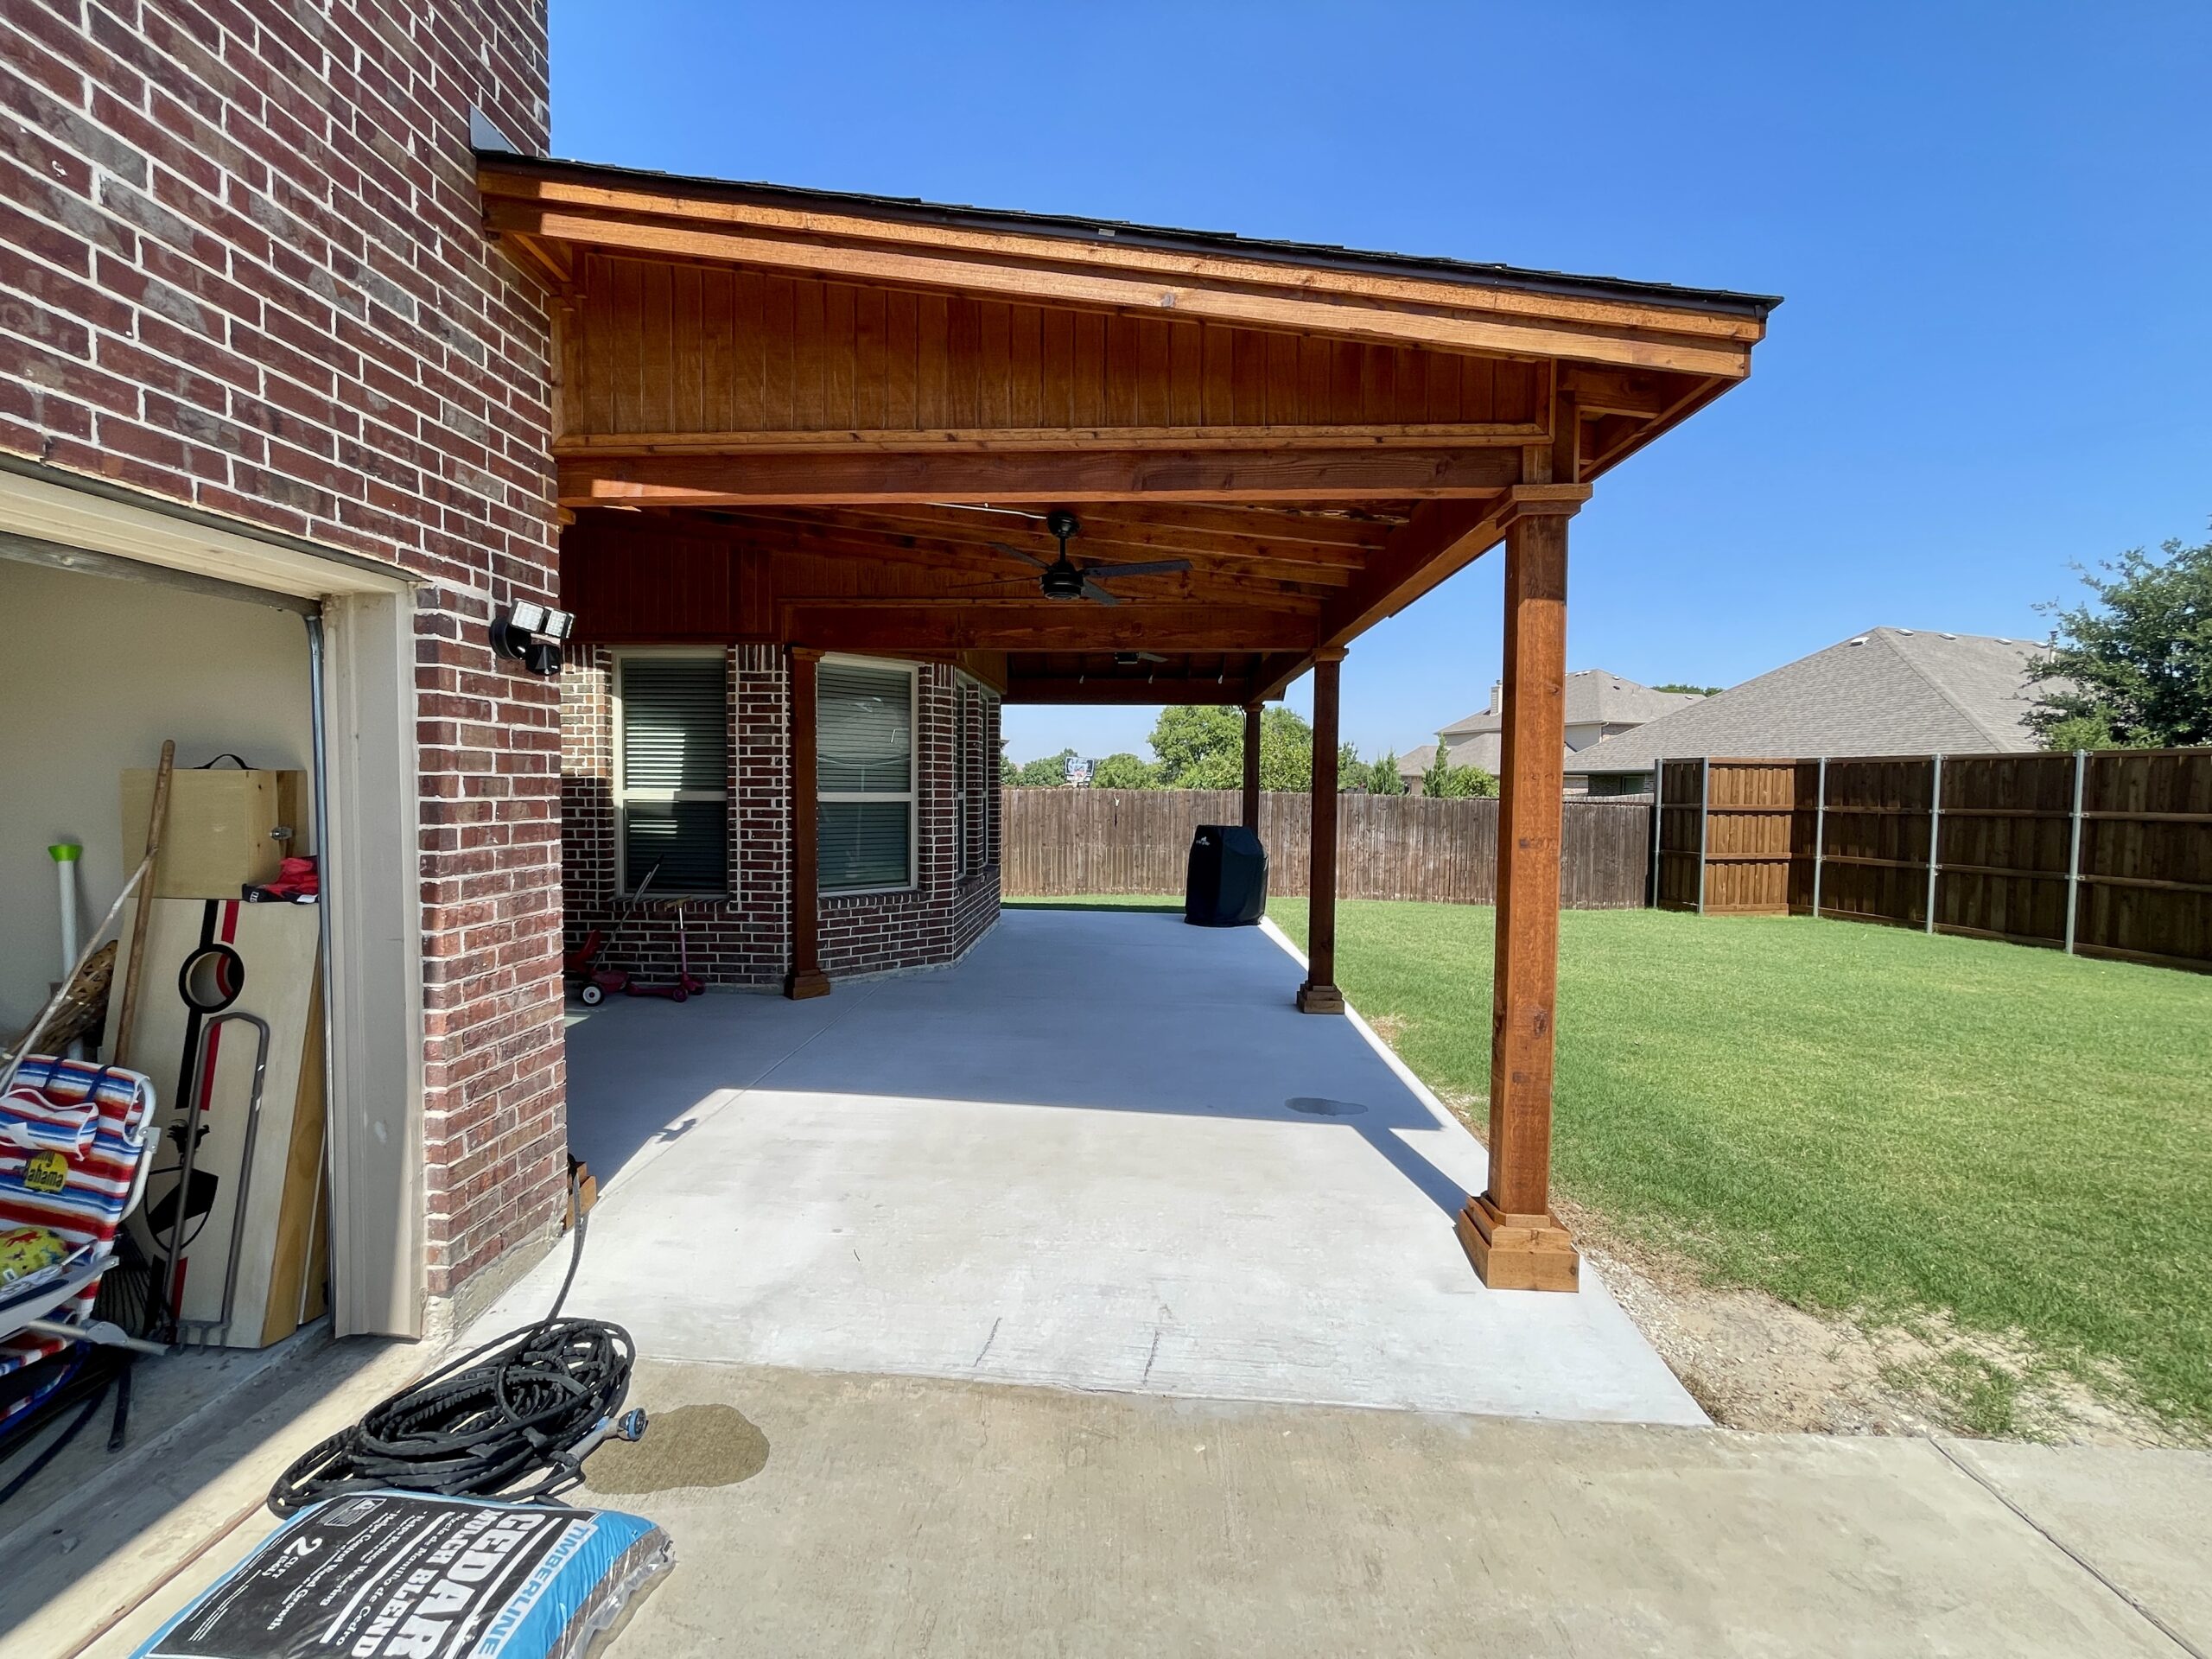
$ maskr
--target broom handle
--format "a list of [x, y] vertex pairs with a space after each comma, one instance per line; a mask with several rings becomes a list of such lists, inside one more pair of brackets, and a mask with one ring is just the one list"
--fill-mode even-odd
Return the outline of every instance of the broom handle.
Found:
[[121, 1068], [129, 1059], [143, 964], [154, 899], [158, 891], [157, 870], [165, 829], [175, 748], [175, 741], [164, 741], [156, 776], [148, 833], [146, 857], [148, 874], [139, 888], [116, 1039], [106, 1063]]

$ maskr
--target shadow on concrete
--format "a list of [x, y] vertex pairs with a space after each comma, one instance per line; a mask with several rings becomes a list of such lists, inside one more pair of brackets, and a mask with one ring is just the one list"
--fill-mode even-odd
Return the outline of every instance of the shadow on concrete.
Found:
[[1358, 1136], [1449, 1217], [1457, 1217], [1467, 1192], [1396, 1132], [1435, 1132], [1447, 1128], [1347, 1020], [1296, 1012], [1297, 964], [1259, 931], [1189, 928], [1173, 913], [1103, 906], [1088, 910], [1014, 909], [963, 963], [940, 970], [841, 987], [830, 997], [794, 1004], [772, 996], [719, 995], [687, 1004], [613, 1002], [569, 1030], [570, 1146], [605, 1179], [647, 1147], [681, 1141], [700, 1121], [747, 1090], [772, 1114], [773, 1096], [868, 1096], [923, 1106], [934, 1100], [1302, 1124]]

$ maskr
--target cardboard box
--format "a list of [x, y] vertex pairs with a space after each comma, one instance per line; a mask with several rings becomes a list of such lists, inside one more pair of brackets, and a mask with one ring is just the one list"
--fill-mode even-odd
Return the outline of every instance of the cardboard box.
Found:
[[[283, 856], [308, 849], [311, 839], [306, 772], [300, 771], [249, 771], [226, 768], [174, 770], [162, 858], [154, 874], [156, 895], [163, 898], [237, 899], [244, 887], [275, 881]], [[125, 870], [135, 868], [144, 855], [156, 772], [149, 770], [130, 770], [122, 777], [122, 843]]]

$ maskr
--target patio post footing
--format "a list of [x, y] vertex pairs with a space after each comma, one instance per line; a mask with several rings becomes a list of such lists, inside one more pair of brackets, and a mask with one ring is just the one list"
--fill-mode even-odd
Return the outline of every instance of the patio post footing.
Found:
[[1333, 984], [1308, 982], [1301, 985], [1297, 994], [1296, 1005], [1300, 1012], [1319, 1014], [1342, 1014], [1345, 1010], [1345, 1002], [1340, 989]]
[[1574, 1292], [1579, 1289], [1579, 1255], [1567, 1231], [1554, 1212], [1534, 1216], [1510, 1214], [1497, 1209], [1486, 1193], [1470, 1198], [1457, 1220], [1456, 1230], [1479, 1277], [1489, 1288]]
[[793, 970], [785, 976], [785, 995], [791, 1000], [803, 1000], [830, 995], [831, 985], [825, 974], [818, 969]]

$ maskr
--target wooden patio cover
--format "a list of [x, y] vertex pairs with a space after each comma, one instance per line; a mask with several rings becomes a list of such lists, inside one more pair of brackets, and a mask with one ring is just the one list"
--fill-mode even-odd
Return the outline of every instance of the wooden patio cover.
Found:
[[[1746, 377], [1772, 298], [1065, 219], [691, 179], [486, 153], [478, 162], [489, 228], [550, 286], [556, 334], [555, 424], [565, 603], [594, 639], [629, 643], [760, 641], [795, 648], [795, 678], [824, 650], [955, 659], [1018, 702], [1220, 702], [1255, 710], [1309, 668], [1316, 672], [1315, 862], [1306, 1008], [1334, 1011], [1332, 869], [1338, 664], [1356, 638], [1502, 542], [1507, 543], [1506, 701], [1490, 1192], [1471, 1202], [1460, 1231], [1490, 1283], [1572, 1287], [1575, 1254], [1547, 1206], [1567, 524], [1601, 474]], [[1187, 561], [1188, 569], [1113, 582], [1119, 605], [1043, 597], [1034, 563], [1058, 550], [1041, 518], [1052, 508], [1077, 514], [1076, 562]]]

